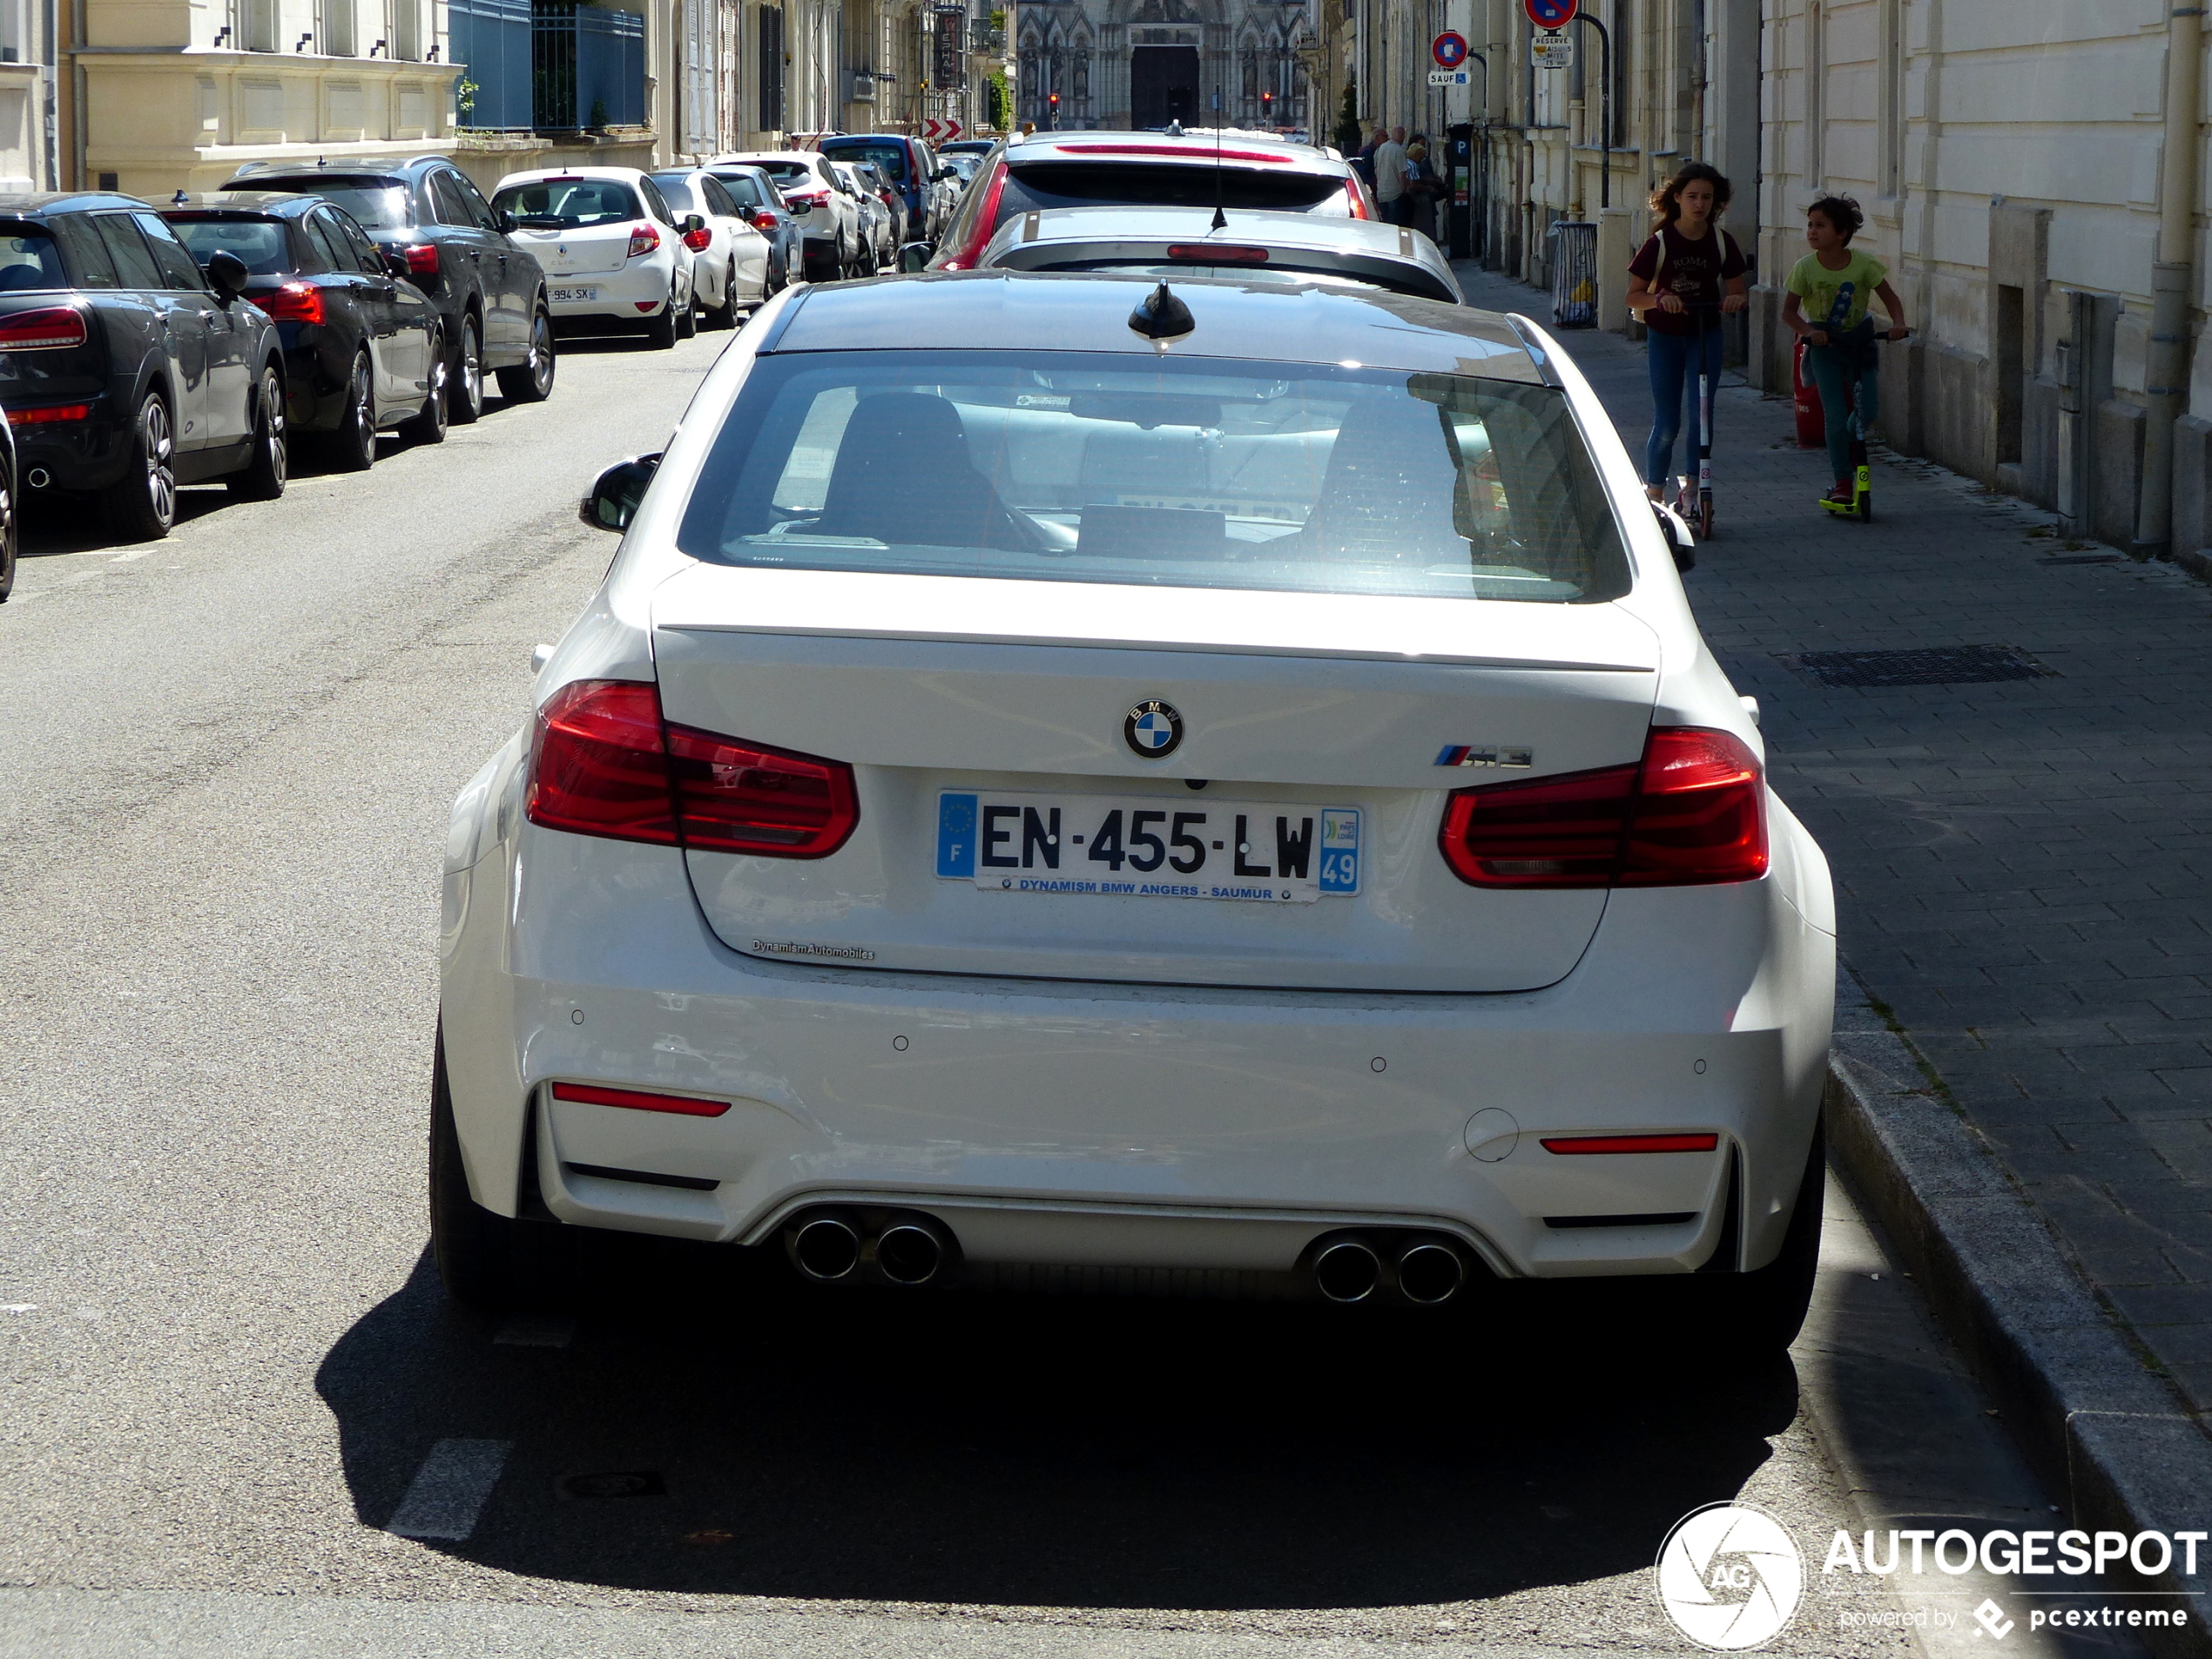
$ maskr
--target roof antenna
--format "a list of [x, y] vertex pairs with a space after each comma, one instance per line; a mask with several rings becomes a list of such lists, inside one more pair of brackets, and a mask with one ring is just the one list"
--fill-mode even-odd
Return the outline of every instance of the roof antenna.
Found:
[[1127, 323], [1133, 331], [1159, 345], [1188, 334], [1195, 329], [1195, 320], [1187, 305], [1171, 293], [1167, 282], [1163, 280], [1131, 312]]
[[1227, 227], [1223, 205], [1222, 112], [1218, 107], [1220, 95], [1217, 86], [1216, 96], [1217, 105], [1216, 143], [1216, 201], [1213, 217], [1210, 227], [1210, 231], [1221, 231]]

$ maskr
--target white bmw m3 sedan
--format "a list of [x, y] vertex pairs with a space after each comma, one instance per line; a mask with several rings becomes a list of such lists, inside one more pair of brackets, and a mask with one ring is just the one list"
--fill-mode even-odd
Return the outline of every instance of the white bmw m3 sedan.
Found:
[[1528, 320], [1343, 286], [977, 272], [793, 292], [766, 307], [711, 370], [666, 453], [610, 468], [583, 510], [624, 539], [602, 586], [537, 674], [535, 716], [461, 793], [447, 850], [431, 1170], [435, 1253], [451, 1292], [487, 1307], [523, 1295], [516, 1265], [556, 1229], [611, 1229], [774, 1252], [801, 1278], [847, 1284], [1177, 1285], [1401, 1307], [1467, 1301], [1510, 1279], [1664, 1279], [1755, 1346], [1787, 1343], [1803, 1318], [1817, 1243], [1835, 922], [1824, 858], [1767, 784], [1757, 721], [1701, 640], [1676, 570], [1677, 543], [1581, 375]]

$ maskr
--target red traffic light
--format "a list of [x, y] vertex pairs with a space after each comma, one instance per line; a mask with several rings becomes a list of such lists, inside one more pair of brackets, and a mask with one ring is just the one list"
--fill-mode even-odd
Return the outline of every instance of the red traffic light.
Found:
[[1049, 95], [1049, 99], [1050, 105], [1056, 108], [1060, 101], [1060, 95], [1055, 92]]

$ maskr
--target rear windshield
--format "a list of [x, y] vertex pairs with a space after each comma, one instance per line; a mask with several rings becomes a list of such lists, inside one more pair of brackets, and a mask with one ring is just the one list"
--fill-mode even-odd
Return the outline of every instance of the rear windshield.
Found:
[[717, 173], [712, 175], [721, 183], [740, 207], [753, 208], [772, 205], [765, 199], [762, 185], [765, 181], [744, 173]]
[[595, 179], [556, 179], [502, 188], [495, 198], [495, 206], [512, 212], [524, 227], [543, 229], [571, 229], [606, 224], [644, 216], [637, 195], [628, 185], [618, 180]]
[[860, 142], [840, 141], [824, 145], [824, 152], [848, 163], [858, 161], [870, 163], [880, 168], [888, 179], [903, 185], [907, 177], [906, 156], [903, 145], [888, 142]]
[[293, 267], [284, 226], [275, 220], [200, 219], [171, 218], [172, 227], [196, 260], [204, 266], [217, 252], [228, 252], [241, 260], [254, 275], [287, 275]]
[[676, 174], [650, 174], [671, 211], [679, 213], [703, 211], [695, 199], [685, 175]]
[[1140, 361], [1080, 354], [913, 352], [779, 354], [759, 360], [715, 442], [678, 532], [685, 553], [721, 563], [788, 568], [1238, 589], [1562, 602], [1609, 600], [1629, 590], [1629, 570], [1604, 489], [1561, 392], [1460, 375], [1195, 359]]
[[312, 173], [293, 178], [266, 178], [257, 175], [251, 179], [251, 187], [257, 190], [294, 191], [320, 196], [341, 206], [369, 231], [406, 229], [411, 223], [406, 185], [402, 179], [373, 175], [332, 175]]
[[34, 225], [0, 221], [0, 293], [71, 287], [58, 247], [50, 233]]
[[770, 160], [752, 164], [758, 166], [780, 186], [813, 185], [818, 182], [812, 165], [805, 162], [785, 162]]
[[1157, 164], [1039, 161], [1010, 168], [998, 222], [1028, 210], [1103, 203], [1223, 207], [1345, 212], [1345, 177], [1303, 170], [1202, 166], [1170, 162]]

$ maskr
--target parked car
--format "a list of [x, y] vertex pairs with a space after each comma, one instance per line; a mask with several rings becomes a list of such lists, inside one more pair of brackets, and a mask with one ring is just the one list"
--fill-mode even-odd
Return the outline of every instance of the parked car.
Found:
[[855, 205], [859, 216], [862, 253], [853, 274], [859, 276], [872, 275], [895, 257], [897, 245], [890, 207], [863, 180], [850, 164], [833, 161], [829, 165], [840, 187]]
[[1034, 210], [1106, 204], [1269, 209], [1339, 217], [1378, 218], [1364, 185], [1346, 162], [1331, 159], [1309, 146], [1286, 144], [1266, 134], [1205, 131], [1185, 134], [1173, 126], [1163, 132], [1055, 132], [1009, 139], [988, 155], [964, 196], [954, 224], [941, 240], [932, 269], [968, 269], [1006, 220]]
[[840, 184], [826, 156], [813, 151], [729, 152], [711, 158], [705, 165], [715, 172], [734, 164], [756, 166], [772, 179], [790, 210], [804, 214], [805, 275], [808, 280], [820, 281], [867, 273], [860, 269], [867, 257], [860, 204]]
[[1430, 238], [1385, 222], [1264, 210], [1224, 210], [1225, 228], [1215, 231], [1208, 208], [1121, 206], [1048, 209], [1003, 225], [977, 261], [977, 268], [1109, 272], [1169, 277], [1224, 277], [1260, 280], [1358, 282], [1426, 299], [1459, 304], [1464, 298], [1448, 262]]
[[633, 168], [582, 167], [527, 171], [505, 176], [495, 192], [494, 204], [515, 220], [514, 236], [534, 253], [546, 272], [554, 324], [562, 332], [640, 331], [655, 348], [668, 349], [693, 333], [694, 259], [683, 237], [706, 226], [704, 216], [696, 212], [678, 215], [649, 176]]
[[700, 386], [664, 455], [611, 467], [584, 500], [589, 522], [626, 533], [600, 589], [536, 677], [535, 716], [462, 791], [448, 832], [431, 1177], [435, 1260], [456, 1296], [497, 1305], [551, 1227], [635, 1231], [779, 1252], [805, 1279], [902, 1285], [1052, 1269], [1078, 1285], [1236, 1271], [1323, 1301], [1434, 1305], [1487, 1279], [1615, 1280], [1703, 1357], [1779, 1352], [1804, 1318], [1817, 1256], [1824, 1167], [1819, 1122], [1835, 984], [1834, 900], [1821, 851], [1768, 785], [1757, 722], [1713, 660], [1676, 573], [1687, 532], [1656, 516], [1611, 421], [1572, 361], [1527, 320], [1359, 287], [995, 272], [806, 292], [735, 340]]
[[218, 255], [206, 275], [152, 206], [110, 192], [0, 194], [0, 405], [12, 428], [24, 480], [32, 489], [83, 492], [99, 499], [113, 534], [132, 542], [165, 537], [175, 522], [178, 486], [221, 477], [241, 499], [272, 499], [284, 493], [288, 472], [284, 346], [275, 324], [244, 295], [250, 273], [233, 257]]
[[943, 225], [947, 204], [941, 185], [944, 170], [927, 142], [918, 138], [891, 134], [844, 135], [821, 140], [822, 152], [836, 160], [873, 164], [902, 199], [906, 221], [898, 240], [934, 240]]
[[224, 187], [318, 194], [345, 209], [381, 248], [391, 269], [415, 285], [437, 308], [447, 353], [448, 416], [455, 424], [473, 423], [483, 412], [486, 370], [495, 374], [500, 393], [511, 402], [539, 401], [550, 395], [556, 375], [555, 346], [543, 274], [529, 250], [519, 245], [471, 180], [444, 156], [428, 156], [386, 164], [309, 167], [293, 160], [256, 163], [241, 167]]
[[12, 430], [3, 414], [0, 415], [0, 602], [4, 602], [11, 591], [17, 571], [18, 555], [21, 487], [16, 444]]
[[773, 180], [761, 168], [728, 163], [709, 170], [750, 222], [768, 239], [768, 277], [770, 294], [778, 293], [792, 282], [805, 280], [805, 242], [804, 215], [786, 204]]
[[374, 463], [379, 430], [399, 426], [421, 442], [442, 442], [448, 425], [446, 353], [437, 310], [414, 284], [392, 275], [376, 246], [343, 209], [316, 196], [257, 192], [229, 192], [195, 197], [163, 210], [163, 217], [205, 270], [219, 253], [239, 258], [250, 273], [243, 293], [275, 321], [285, 351], [287, 421], [291, 431], [324, 434], [336, 464], [345, 470], [366, 470]]
[[873, 163], [861, 162], [847, 164], [863, 188], [883, 207], [887, 217], [887, 239], [891, 253], [886, 262], [894, 259], [900, 245], [920, 233], [910, 230], [907, 206], [903, 197]]
[[715, 327], [736, 327], [741, 309], [748, 311], [768, 299], [769, 241], [718, 180], [700, 168], [666, 171], [649, 175], [674, 213], [702, 215], [704, 226], [683, 233], [682, 240], [693, 254], [695, 304]]

